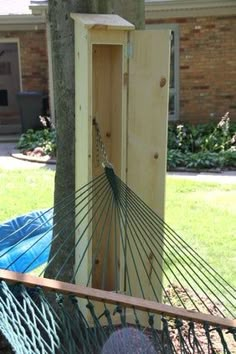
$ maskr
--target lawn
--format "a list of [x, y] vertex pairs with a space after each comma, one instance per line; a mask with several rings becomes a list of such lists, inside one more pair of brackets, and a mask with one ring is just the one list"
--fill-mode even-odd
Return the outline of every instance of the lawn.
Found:
[[[171, 176], [167, 178], [166, 205], [166, 221], [175, 230], [209, 263], [232, 285], [236, 286], [235, 266], [236, 260], [236, 239], [235, 235], [236, 225], [236, 209], [235, 205], [236, 195], [236, 184], [232, 185], [225, 185], [213, 183], [197, 182], [184, 179], [177, 179]], [[1, 203], [0, 212], [0, 223], [10, 218], [35, 210], [52, 206], [53, 202], [54, 178], [55, 172], [44, 169], [33, 169], [31, 170], [20, 170], [8, 171], [0, 170], [0, 199]]]
[[24, 214], [31, 211], [44, 208], [51, 207], [53, 203], [54, 179], [54, 172], [43, 168], [42, 169], [12, 170], [0, 170], [0, 222], [2, 222], [18, 215]]
[[186, 179], [177, 179], [173, 177], [168, 177], [167, 181], [166, 200], [166, 222], [172, 226], [176, 232], [182, 236], [185, 241], [191, 245], [197, 252], [201, 256], [231, 284], [236, 287], [236, 276], [235, 272], [236, 256], [236, 184], [231, 185], [190, 181]]

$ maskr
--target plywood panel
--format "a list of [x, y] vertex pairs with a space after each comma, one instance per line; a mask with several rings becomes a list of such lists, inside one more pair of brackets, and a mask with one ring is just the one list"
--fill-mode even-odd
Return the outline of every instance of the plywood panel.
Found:
[[[136, 31], [131, 34], [132, 55], [129, 68], [129, 96], [128, 131], [128, 166], [127, 181], [132, 187], [150, 207], [157, 211], [160, 216], [164, 216], [164, 203], [166, 160], [167, 126], [168, 114], [169, 48], [169, 31]], [[136, 178], [138, 170], [143, 178]], [[161, 82], [165, 79], [166, 81], [165, 87]]]
[[[126, 55], [127, 31], [135, 27], [126, 21], [116, 16], [91, 15], [71, 14], [75, 22], [75, 42], [76, 122], [76, 188], [78, 189], [103, 171], [97, 158], [97, 151], [95, 133], [92, 122], [94, 117], [96, 117], [109, 159], [112, 163], [117, 174], [124, 179], [126, 164], [126, 143], [127, 83], [124, 79], [124, 73], [127, 73], [127, 59]], [[82, 255], [85, 254], [84, 260], [80, 266], [80, 270], [77, 275], [76, 282], [87, 284], [92, 264], [95, 260], [96, 268], [92, 275], [90, 283], [97, 287], [103, 287], [112, 291], [119, 280], [115, 280], [113, 263], [114, 265], [114, 234], [110, 234], [110, 250], [107, 260], [106, 268], [108, 272], [102, 280], [104, 254], [106, 253], [107, 243], [105, 239], [102, 244], [102, 252], [96, 253], [98, 237], [95, 242], [89, 244], [90, 237], [93, 233], [98, 218], [94, 218], [90, 227], [86, 229], [92, 213], [88, 213], [76, 233], [77, 241], [85, 229], [84, 241], [77, 247], [75, 268], [79, 265]], [[106, 211], [99, 221], [99, 226], [96, 231], [96, 237], [102, 230], [105, 235], [109, 235], [109, 225], [103, 229], [103, 222], [106, 217]], [[94, 201], [84, 208], [84, 213], [88, 212], [89, 208], [94, 212]], [[116, 247], [119, 254], [119, 243]]]
[[[121, 175], [121, 159], [122, 151], [121, 147], [122, 115], [122, 94], [123, 46], [119, 45], [115, 45], [93, 44], [92, 49], [93, 56], [92, 67], [92, 80], [93, 88], [92, 92], [93, 116], [96, 119], [109, 161], [111, 162], [119, 176]], [[112, 203], [104, 214], [95, 216], [93, 224], [96, 225], [96, 231], [93, 243], [93, 255], [95, 255], [93, 277], [93, 286], [97, 288], [104, 288], [108, 290], [114, 290], [116, 287], [114, 276], [114, 270], [115, 266], [114, 262], [115, 258], [114, 254], [115, 250], [115, 238], [111, 231], [113, 221], [109, 222], [111, 218], [112, 208]], [[99, 148], [96, 143], [96, 131], [94, 128], [93, 133], [93, 148], [92, 152], [93, 158], [93, 175], [94, 177], [102, 173], [103, 167], [97, 157]], [[119, 241], [117, 246], [119, 249]]]
[[[89, 68], [90, 64], [89, 55], [89, 45], [83, 28], [77, 23], [75, 25], [75, 83], [76, 99], [75, 97], [76, 104], [75, 111], [76, 119], [75, 123], [76, 129], [75, 145], [76, 161], [76, 188], [77, 190], [88, 183], [91, 179], [92, 170], [91, 151], [91, 140], [92, 136], [91, 132], [92, 128], [90, 113], [89, 98], [90, 83], [89, 80]], [[88, 272], [89, 265], [91, 264], [91, 252], [87, 252], [76, 278], [77, 283], [87, 284]], [[80, 242], [80, 247], [76, 247], [76, 259], [75, 270], [87, 246], [90, 231], [88, 228], [82, 242]], [[89, 214], [80, 226], [76, 231], [76, 243], [77, 241], [85, 229], [89, 219]], [[84, 209], [84, 213], [88, 212], [89, 205]], [[80, 222], [77, 217], [76, 224]]]
[[[91, 82], [91, 76], [90, 71], [91, 65], [89, 39], [89, 37], [83, 27], [77, 22], [75, 24], [75, 185], [77, 190], [91, 181], [92, 173], [92, 123], [90, 98]], [[92, 252], [91, 248], [87, 250], [87, 247], [92, 228], [90, 227], [86, 229], [91, 215], [89, 212], [89, 203], [83, 210], [84, 215], [76, 216], [76, 225], [80, 224], [75, 233], [75, 244], [79, 243], [79, 247], [75, 246], [75, 265], [74, 269], [76, 273], [75, 283], [84, 285], [88, 284], [89, 271], [92, 257]], [[80, 305], [85, 316], [87, 313], [86, 303], [84, 300]], [[75, 212], [78, 213], [81, 208], [82, 207], [75, 204]], [[89, 202], [86, 199], [84, 203]], [[83, 234], [82, 241], [80, 239]], [[82, 223], [81, 222], [83, 216], [84, 216]], [[77, 269], [79, 265], [79, 270]], [[83, 259], [81, 264], [82, 257]]]
[[[167, 135], [168, 107], [169, 58], [169, 31], [136, 31], [130, 33], [131, 55], [129, 66], [129, 91], [128, 114], [128, 142], [127, 183], [141, 198], [149, 206], [163, 218], [164, 214], [165, 183], [166, 165]], [[161, 238], [157, 252], [151, 244], [147, 244], [145, 239], [141, 252], [147, 270], [148, 276], [144, 270], [144, 266], [142, 262], [134, 241], [130, 239], [130, 247], [133, 251], [133, 256], [137, 264], [139, 276], [141, 278], [142, 286], [145, 290], [145, 297], [151, 299], [155, 298], [153, 291], [149, 283], [153, 282], [158, 295], [158, 300], [161, 301], [161, 288], [153, 274], [154, 268], [161, 280], [162, 274], [161, 268], [162, 262], [158, 252], [162, 252], [162, 240]], [[133, 296], [143, 297], [143, 295], [137, 280], [137, 276], [130, 252], [126, 255], [129, 262], [128, 266], [132, 275], [131, 279], [133, 292]], [[157, 258], [160, 262], [155, 262]]]
[[[168, 94], [169, 44], [169, 31], [151, 31], [130, 33], [130, 40], [132, 47], [132, 54], [127, 68], [127, 55], [126, 51], [127, 37], [127, 31], [108, 30], [108, 27], [89, 27], [75, 16], [76, 32], [75, 46], [76, 94], [76, 188], [85, 184], [102, 171], [96, 158], [96, 144], [92, 120], [96, 116], [109, 158], [115, 168], [115, 172], [153, 209], [162, 217], [164, 216], [164, 202], [165, 180]], [[133, 257], [127, 253], [128, 266], [134, 275], [136, 271], [132, 261], [132, 257], [138, 262], [138, 270], [145, 292], [145, 297], [152, 299], [153, 295], [150, 286], [154, 267], [161, 278], [161, 267], [155, 259], [155, 255], [150, 247], [144, 245], [142, 252], [146, 254], [145, 265], [150, 276], [145, 275], [135, 243], [130, 239], [130, 248], [133, 252]], [[87, 283], [88, 277], [95, 251], [96, 243], [86, 251], [85, 260], [76, 280], [83, 284]], [[93, 275], [93, 284], [98, 288], [101, 281], [103, 253], [99, 253], [97, 269]], [[88, 239], [94, 229], [92, 225], [76, 255], [77, 264], [88, 243]], [[112, 290], [114, 286], [114, 273], [111, 266], [111, 272], [107, 274], [105, 288]], [[132, 295], [142, 296], [135, 276], [132, 279]], [[77, 239], [88, 223], [89, 214], [77, 232]], [[123, 276], [120, 290], [129, 290]], [[114, 256], [111, 250], [108, 259], [108, 264], [112, 263]], [[158, 288], [158, 296], [161, 301], [161, 290]], [[111, 243], [114, 243], [114, 238], [111, 234]], [[130, 89], [127, 96], [127, 84]], [[160, 241], [160, 253], [163, 246]], [[121, 268], [125, 262], [121, 259]], [[110, 233], [106, 228], [105, 233]], [[102, 249], [106, 248], [105, 242]]]

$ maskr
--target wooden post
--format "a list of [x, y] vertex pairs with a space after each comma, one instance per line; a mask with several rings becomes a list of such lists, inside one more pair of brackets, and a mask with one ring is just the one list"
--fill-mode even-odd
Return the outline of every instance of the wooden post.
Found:
[[[76, 102], [76, 190], [103, 172], [102, 168], [96, 159], [96, 141], [92, 121], [96, 118], [107, 152], [109, 159], [112, 163], [118, 176], [125, 180], [126, 155], [127, 85], [124, 79], [127, 69], [127, 63], [126, 51], [129, 31], [134, 29], [133, 25], [116, 15], [100, 15], [72, 14], [75, 24], [75, 48]], [[94, 251], [96, 247], [96, 240], [86, 254], [85, 260], [76, 277], [76, 281], [81, 284], [87, 284], [89, 271], [92, 264]], [[102, 244], [101, 250], [97, 256], [90, 285], [100, 288], [101, 284], [102, 261], [104, 257], [104, 244]], [[76, 267], [88, 243], [88, 239], [92, 232], [93, 224], [86, 231], [87, 235], [76, 252]], [[115, 286], [113, 277], [114, 271], [110, 266], [105, 286], [105, 290], [113, 290]], [[89, 221], [90, 217], [89, 212], [77, 232], [77, 240]], [[109, 257], [112, 257], [113, 246], [111, 241], [110, 246], [111, 251]], [[83, 212], [88, 212], [88, 209]]]
[[[116, 15], [98, 15], [72, 14], [75, 24], [76, 126], [76, 190], [103, 172], [96, 158], [96, 148], [95, 133], [92, 122], [95, 117], [99, 127], [109, 160], [113, 164], [116, 174], [126, 183], [153, 209], [162, 217], [164, 216], [164, 204], [166, 161], [168, 105], [169, 59], [169, 31], [134, 31], [133, 25]], [[118, 288], [114, 278], [114, 236], [110, 234], [109, 265], [106, 277], [105, 284], [101, 284], [102, 272], [102, 263], [106, 244], [102, 243], [101, 251], [96, 255], [95, 265], [89, 285], [111, 291]], [[89, 271], [94, 260], [96, 241], [86, 250], [93, 227], [92, 223], [86, 230], [86, 236], [76, 252], [76, 267], [85, 251], [86, 255], [76, 278], [77, 283], [86, 285], [88, 281]], [[149, 279], [144, 273], [142, 263], [135, 250], [135, 246], [131, 240], [131, 246], [134, 251], [138, 267], [145, 289], [145, 296], [149, 299], [155, 299], [150, 287], [151, 273]], [[125, 255], [130, 272], [134, 275], [131, 282], [133, 296], [141, 297], [140, 289], [138, 285], [132, 260], [129, 252]], [[118, 245], [120, 252], [119, 261], [120, 265], [119, 288], [121, 292], [127, 291], [127, 284], [124, 276], [125, 262], [121, 249]], [[149, 247], [141, 251], [148, 253], [147, 266], [151, 269], [156, 266], [161, 280], [162, 274], [161, 268], [157, 263]], [[77, 240], [90, 221], [90, 212], [77, 231]], [[161, 286], [156, 290], [161, 300]], [[160, 240], [159, 253], [162, 253], [162, 240]], [[85, 212], [89, 210], [88, 206]]]

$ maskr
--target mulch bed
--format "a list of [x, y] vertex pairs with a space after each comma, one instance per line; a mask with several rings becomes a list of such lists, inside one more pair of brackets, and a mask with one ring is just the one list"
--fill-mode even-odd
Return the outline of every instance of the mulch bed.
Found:
[[44, 154], [41, 148], [37, 148], [33, 150], [28, 150], [20, 152], [21, 151], [13, 151], [11, 155], [13, 157], [22, 160], [33, 162], [52, 164], [56, 164], [56, 158], [52, 156]]
[[[166, 288], [167, 295], [174, 301], [176, 300], [178, 303], [176, 292], [182, 300], [186, 304], [190, 302], [185, 290], [178, 286], [174, 286], [174, 288]], [[195, 333], [202, 348], [204, 353], [208, 353], [208, 343], [205, 331], [202, 325], [194, 323]], [[221, 305], [217, 303], [213, 304], [209, 299], [204, 296], [201, 296], [202, 301], [203, 301], [214, 316], [222, 317], [218, 309], [224, 313], [224, 310]], [[220, 337], [216, 331], [210, 331], [210, 337], [214, 347], [215, 353], [219, 354], [223, 353], [221, 341]], [[176, 330], [174, 321], [169, 321], [169, 325], [171, 328], [171, 333], [170, 333], [172, 340], [175, 345], [177, 352], [182, 353], [179, 344], [179, 338], [178, 331]], [[236, 343], [233, 337], [233, 335], [224, 330], [223, 333], [227, 343], [229, 349], [232, 354], [236, 354]], [[206, 313], [206, 309], [201, 302], [197, 297], [192, 291], [188, 290], [188, 293], [201, 312]], [[187, 321], [183, 321], [182, 332], [185, 339], [187, 340], [189, 333], [189, 324]], [[188, 310], [196, 312], [196, 309], [188, 307]]]

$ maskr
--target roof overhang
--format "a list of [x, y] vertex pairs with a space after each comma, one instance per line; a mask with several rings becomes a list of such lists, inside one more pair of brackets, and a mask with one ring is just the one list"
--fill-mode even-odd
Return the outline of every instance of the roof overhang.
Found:
[[1, 15], [0, 18], [0, 31], [5, 31], [32, 30], [45, 29], [46, 17], [44, 16], [23, 15], [22, 15]]
[[31, 0], [31, 5], [29, 7], [32, 12], [33, 15], [40, 16], [46, 16], [48, 9], [48, 1], [46, 0], [36, 1], [38, 0]]
[[33, 15], [38, 16], [46, 16], [47, 12], [48, 6], [33, 6], [35, 5], [29, 7], [31, 10]]
[[213, 16], [228, 16], [236, 14], [236, 0], [197, 0], [162, 0], [158, 1], [152, 0], [146, 0], [145, 5], [145, 16], [147, 20], [156, 19], [174, 18], [183, 17]]

